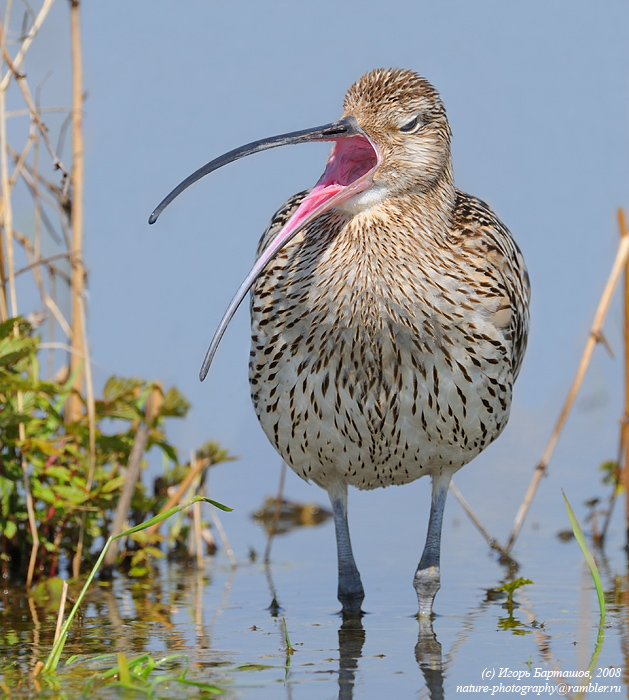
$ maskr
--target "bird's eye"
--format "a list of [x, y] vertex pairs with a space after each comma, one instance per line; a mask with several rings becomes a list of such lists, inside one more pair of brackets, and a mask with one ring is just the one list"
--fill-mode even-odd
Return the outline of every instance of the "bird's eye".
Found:
[[399, 127], [399, 131], [406, 133], [410, 133], [415, 131], [423, 126], [423, 123], [420, 117], [420, 115], [416, 115], [414, 118], [407, 123]]

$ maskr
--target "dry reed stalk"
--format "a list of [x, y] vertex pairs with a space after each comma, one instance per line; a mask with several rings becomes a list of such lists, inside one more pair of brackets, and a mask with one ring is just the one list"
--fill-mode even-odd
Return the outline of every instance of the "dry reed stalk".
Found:
[[68, 589], [67, 581], [63, 580], [62, 591], [60, 600], [57, 620], [55, 633], [53, 643], [54, 646], [58, 638], [62, 628]]
[[455, 485], [451, 480], [449, 489], [460, 504], [465, 512], [479, 531], [486, 541], [490, 548], [500, 553], [503, 564], [516, 565], [515, 561], [500, 545], [497, 539], [491, 536], [487, 530], [483, 526], [480, 521], [476, 516], [462, 494]]
[[[40, 199], [56, 211], [60, 217], [60, 223], [64, 237], [65, 242], [70, 249], [71, 247], [71, 237], [67, 220], [67, 211], [69, 204], [68, 196], [65, 190], [65, 186], [60, 186], [50, 181], [28, 164], [24, 162], [20, 170], [19, 174], [23, 179], [28, 188], [36, 199]], [[17, 166], [20, 156], [10, 144], [7, 144], [7, 151]], [[45, 190], [50, 196], [45, 193], [38, 190], [37, 183], [41, 184]], [[66, 279], [70, 280], [69, 275]]]
[[[41, 265], [43, 260], [41, 256], [41, 238], [42, 204], [39, 189], [39, 179], [38, 175], [39, 161], [39, 141], [35, 138], [32, 173], [33, 173], [32, 183], [28, 185], [28, 177], [24, 172], [27, 167], [25, 162], [20, 163], [16, 161], [14, 176], [21, 175], [32, 193], [35, 210], [35, 235], [32, 247], [29, 240], [28, 245], [22, 244], [23, 249], [30, 264], [14, 273], [16, 278], [21, 274], [28, 270], [32, 271], [32, 277], [38, 289], [41, 299], [48, 310], [52, 332], [54, 333], [54, 323], [51, 319], [56, 319], [62, 328], [68, 327], [64, 317], [54, 301], [47, 293], [42, 276]], [[63, 253], [53, 257], [68, 257], [70, 253]], [[15, 155], [9, 145], [6, 145], [15, 161]], [[53, 269], [51, 264], [48, 269]]]
[[[33, 669], [32, 674], [33, 679], [37, 679], [43, 669], [45, 664], [41, 661], [37, 660]], [[4, 686], [3, 689], [8, 697], [11, 692], [8, 686]], [[40, 692], [40, 688], [36, 688], [36, 692]]]
[[[32, 25], [30, 30], [22, 39], [19, 51], [13, 59], [12, 65], [18, 71], [25, 55], [43, 23], [55, 0], [44, 0], [44, 1]], [[13, 74], [13, 70], [9, 70], [2, 78], [0, 82], [0, 92], [5, 91]], [[11, 0], [7, 1], [7, 12], [5, 16], [4, 26], [8, 26], [8, 19], [10, 12]]]
[[[109, 535], [114, 537], [120, 534], [124, 529], [128, 513], [140, 474], [141, 463], [148, 444], [152, 424], [159, 412], [162, 399], [162, 393], [161, 386], [156, 383], [147, 397], [144, 409], [144, 422], [137, 429], [134, 441], [128, 461], [126, 478], [124, 486], [117, 505], [116, 511]], [[104, 568], [110, 570], [114, 565], [119, 550], [120, 540], [112, 542], [103, 561]]]
[[10, 176], [8, 190], [12, 192], [14, 186], [21, 174], [21, 172], [26, 162], [26, 159], [36, 141], [36, 137], [31, 133], [25, 145], [20, 154], [15, 154], [17, 158], [14, 157], [15, 167], [12, 175]]
[[[191, 509], [193, 525], [192, 534], [188, 538], [187, 554], [190, 559], [194, 554], [197, 559], [197, 567], [200, 571], [198, 557], [201, 550], [201, 513], [200, 509], [195, 507], [201, 503], [195, 503]], [[191, 450], [189, 461], [191, 468], [197, 463], [197, 455], [195, 450]], [[196, 483], [193, 487], [195, 495], [201, 495], [199, 486], [201, 482], [199, 478], [197, 485]]]
[[[70, 285], [70, 278], [60, 269], [39, 257], [38, 249], [27, 238], [14, 229], [13, 237], [22, 247], [29, 261], [35, 260], [24, 268], [15, 271], [14, 276], [16, 277], [27, 269], [37, 270], [40, 264], [45, 264], [49, 271], [51, 279], [50, 283], [52, 294], [47, 293], [39, 276], [36, 272], [32, 273], [39, 290], [42, 301], [68, 338], [71, 334], [71, 328], [55, 301], [56, 289], [56, 279], [61, 278]], [[35, 197], [36, 207], [36, 226], [38, 220], [39, 204], [40, 196], [37, 192], [35, 180], [29, 182], [29, 177], [23, 169], [21, 173], [24, 180], [30, 188]], [[71, 258], [73, 253], [66, 252], [50, 258], [62, 257]], [[54, 330], [54, 324], [51, 323], [51, 334]], [[7, 146], [10, 152], [11, 147]]]
[[7, 285], [6, 273], [4, 249], [3, 237], [0, 234], [0, 322], [5, 322], [8, 318], [8, 311], [6, 293], [6, 283]]
[[[13, 229], [13, 238], [23, 247], [27, 257], [31, 258], [37, 255], [37, 251], [36, 250], [28, 238], [15, 229]], [[50, 263], [47, 267], [58, 277], [69, 283], [70, 277], [61, 270]], [[71, 257], [71, 253], [70, 255], [67, 257]]]
[[[622, 478], [625, 489], [626, 509], [625, 521], [626, 531], [626, 549], [629, 549], [629, 262], [625, 265], [624, 276], [624, 294], [623, 298], [624, 310], [624, 346], [625, 392], [625, 412], [622, 423], [621, 436], [622, 444], [624, 448], [624, 466], [622, 474]], [[621, 239], [625, 240], [629, 239], [629, 232], [624, 212], [621, 208], [618, 211], [618, 221], [621, 235]]]
[[197, 569], [201, 572], [204, 568], [203, 545], [202, 537], [201, 514], [201, 502], [194, 503], [192, 508], [193, 524], [194, 538]]
[[70, 393], [66, 405], [65, 417], [68, 422], [73, 422], [79, 419], [81, 414], [81, 404], [79, 398], [84, 382], [84, 371], [79, 367], [85, 356], [83, 344], [84, 336], [80, 300], [84, 292], [85, 272], [82, 257], [83, 233], [83, 186], [84, 182], [82, 121], [83, 117], [82, 59], [81, 52], [80, 17], [80, 0], [70, 0], [70, 22], [73, 96], [72, 103], [72, 139], [73, 161], [71, 180], [73, 189], [71, 216], [72, 236], [72, 250], [71, 299], [72, 309], [71, 318], [72, 330], [70, 342], [77, 352], [70, 355], [70, 371], [74, 376], [73, 388], [75, 392]]
[[513, 528], [506, 546], [505, 551], [510, 551], [520, 531], [540, 481], [545, 473], [569, 413], [580, 388], [591, 359], [595, 346], [600, 342], [607, 345], [602, 332], [603, 324], [615, 289], [629, 258], [629, 236], [622, 236], [617, 254], [597, 309], [575, 378], [564, 404], [554, 429], [540, 461], [536, 467], [534, 474], [514, 522]]
[[[68, 338], [70, 334], [70, 327], [58, 306], [52, 296], [45, 294], [42, 298], [46, 306], [57, 322], [60, 327], [64, 332]], [[73, 348], [64, 344], [64, 347], [69, 347], [69, 352], [73, 352]], [[55, 279], [54, 275], [51, 276]], [[54, 327], [54, 324], [50, 324]]]
[[[129, 509], [139, 476], [142, 459], [146, 450], [150, 429], [147, 425], [142, 424], [137, 431], [128, 461], [126, 478], [124, 486], [118, 502], [116, 511], [109, 535], [114, 538], [124, 530]], [[103, 568], [111, 570], [115, 563], [119, 550], [120, 540], [116, 540], [111, 543], [103, 561]]]
[[[31, 12], [34, 19], [27, 31], [23, 31], [18, 51], [13, 58], [9, 54], [6, 39], [12, 8], [12, 0], [7, 0], [5, 13], [0, 25], [0, 53], [2, 61], [0, 83], [0, 212], [2, 231], [0, 239], [0, 319], [18, 315], [15, 260], [14, 242], [21, 245], [33, 269], [33, 277], [43, 300], [62, 327], [67, 325], [55, 302], [46, 294], [41, 278], [40, 266], [41, 262], [39, 239], [40, 218], [44, 215], [41, 211], [41, 194], [37, 188], [40, 181], [56, 197], [52, 204], [60, 213], [63, 227], [64, 206], [67, 202], [67, 172], [56, 154], [48, 137], [48, 133], [30, 91], [25, 76], [21, 71], [24, 58], [53, 5], [54, 0], [44, 0], [37, 13]], [[26, 142], [19, 153], [7, 143], [7, 113], [6, 106], [7, 92], [12, 79], [19, 88], [30, 119], [30, 126]], [[21, 176], [33, 194], [36, 209], [35, 216], [36, 239], [34, 245], [13, 227], [12, 190]], [[25, 587], [30, 588], [34, 574], [39, 544], [36, 521], [27, 462], [22, 455], [21, 465], [32, 545]], [[39, 173], [39, 139], [43, 140], [51, 156], [53, 166], [62, 172], [64, 183], [61, 187], [49, 184]], [[24, 410], [22, 393], [17, 393], [17, 406], [20, 413]], [[18, 435], [21, 442], [26, 440], [24, 425], [19, 424]], [[15, 167], [9, 178], [8, 155], [14, 160]], [[47, 263], [54, 275], [61, 273], [51, 263]], [[33, 165], [29, 166], [26, 159], [33, 153]], [[79, 174], [82, 182], [82, 171], [79, 165]]]
[[50, 262], [60, 259], [72, 259], [72, 252], [65, 252], [63, 253], [55, 254], [44, 258], [40, 258], [29, 264], [15, 271], [15, 277], [42, 266], [48, 266]]
[[[82, 329], [84, 334], [83, 341], [85, 364], [84, 369], [86, 385], [86, 394], [89, 436], [90, 462], [87, 487], [89, 492], [94, 475], [96, 463], [96, 429], [95, 398], [91, 365], [90, 347], [86, 329], [86, 315], [84, 294], [79, 299], [79, 308], [82, 321]], [[147, 417], [152, 419], [152, 415]]]
[[[7, 233], [3, 224], [3, 234], [0, 238], [0, 320], [5, 322], [8, 318], [7, 289], [8, 281], [6, 256], [5, 249], [5, 242]], [[2, 133], [0, 133], [0, 148], [5, 152], [6, 136], [6, 112], [2, 113]], [[7, 208], [6, 200], [8, 192], [3, 185], [2, 190], [2, 196], [0, 200], [0, 211], [3, 215]], [[6, 52], [5, 33], [2, 25], [0, 37], [0, 47], [3, 57]], [[8, 23], [11, 3], [10, 0], [7, 4], [7, 12], [4, 20], [4, 24]], [[5, 87], [2, 91], [3, 106], [5, 105], [4, 98]]]
[[[83, 342], [85, 357], [84, 373], [85, 377], [89, 440], [89, 468], [86, 483], [86, 491], [89, 496], [96, 466], [96, 428], [95, 405], [91, 367], [91, 361], [88, 338], [86, 331], [85, 305], [83, 295], [79, 300], [79, 304], [82, 322], [81, 324], [84, 335]], [[85, 530], [87, 511], [84, 511], [82, 515], [78, 542], [76, 551], [72, 562], [74, 578], [79, 578]]]
[[[34, 238], [33, 247], [35, 251], [35, 260], [41, 260], [41, 235], [42, 213], [42, 204], [39, 195], [39, 190], [38, 183], [36, 183], [34, 193]], [[45, 295], [45, 290], [42, 277], [42, 271], [40, 266], [37, 266], [32, 269], [32, 276], [38, 288], [42, 300]], [[40, 153], [39, 146], [39, 140], [35, 139], [33, 154], [33, 171], [39, 172], [39, 157]], [[31, 129], [33, 125], [31, 122]]]
[[8, 173], [7, 150], [5, 146], [7, 142], [6, 123], [6, 89], [0, 91], [0, 143], [2, 147], [0, 151], [0, 185], [2, 192], [2, 225], [4, 236], [4, 247], [6, 258], [7, 280], [9, 292], [10, 315], [15, 318], [18, 314], [17, 299], [15, 284], [15, 269], [14, 258], [11, 192]]
[[8, 66], [13, 73], [15, 80], [19, 87], [22, 94], [32, 121], [36, 126], [39, 134], [43, 141], [51, 157], [53, 167], [61, 171], [63, 175], [63, 179], [64, 183], [68, 183], [69, 174], [52, 145], [48, 137], [48, 131], [34, 102], [24, 75], [19, 72], [11, 61], [5, 50], [3, 54]]
[[[625, 403], [625, 410], [620, 422], [620, 431], [618, 449], [616, 460], [617, 467], [613, 489], [609, 497], [604, 520], [600, 533], [593, 532], [593, 542], [598, 545], [603, 545], [610, 524], [620, 483], [622, 482], [626, 491], [629, 475], [626, 468], [629, 448], [628, 442], [629, 400], [629, 259], [623, 274], [624, 340]], [[619, 208], [617, 214], [621, 239], [629, 234], [627, 227], [623, 210]], [[626, 495], [627, 502], [626, 515], [626, 527], [627, 543], [625, 547], [629, 551], [629, 495]]]
[[[10, 311], [12, 317], [17, 317], [18, 313], [17, 298], [15, 283], [15, 269], [13, 239], [11, 188], [8, 174], [6, 126], [6, 91], [9, 81], [0, 85], [0, 153], [0, 185], [2, 192], [2, 226], [4, 237], [4, 249], [6, 253], [6, 275], [9, 289]], [[26, 581], [26, 589], [30, 589], [34, 574], [39, 541], [27, 463], [23, 455], [21, 455], [21, 466], [29, 524], [32, 540], [32, 544]], [[26, 439], [24, 424], [20, 423], [18, 427], [19, 440], [23, 443]], [[22, 392], [18, 391], [17, 396], [18, 413], [23, 413], [23, 399]], [[10, 15], [11, 3], [7, 2], [6, 25]], [[2, 50], [5, 51], [5, 36], [2, 30]], [[16, 324], [14, 331], [16, 337], [19, 332]]]
[[[36, 521], [32, 495], [30, 487], [30, 479], [28, 473], [28, 466], [25, 459], [22, 454], [21, 463], [22, 473], [26, 498], [26, 502], [28, 518], [32, 539], [32, 544], [26, 581], [26, 590], [30, 590], [35, 571], [36, 560], [40, 542], [39, 540]], [[20, 439], [22, 442], [25, 438], [24, 433], [24, 424], [20, 422], [19, 429]]]
[[[54, 313], [50, 307], [51, 306], [46, 305], [48, 312], [48, 342], [52, 343], [56, 343], [56, 326], [52, 319]], [[54, 351], [51, 347], [46, 354], [46, 376], [50, 378], [53, 374], [54, 368]], [[57, 286], [57, 280], [54, 274], [49, 271], [48, 276], [48, 280], [52, 298], [56, 298]]]
[[[54, 299], [52, 295], [45, 294], [42, 298], [46, 307], [47, 307], [51, 314], [57, 322], [60, 327], [64, 332], [68, 338], [70, 334], [70, 327]], [[51, 276], [53, 281], [56, 279], [53, 273]], [[69, 347], [70, 352], [74, 349], [64, 344], [65, 347]], [[54, 330], [54, 324], [51, 324], [51, 325]]]

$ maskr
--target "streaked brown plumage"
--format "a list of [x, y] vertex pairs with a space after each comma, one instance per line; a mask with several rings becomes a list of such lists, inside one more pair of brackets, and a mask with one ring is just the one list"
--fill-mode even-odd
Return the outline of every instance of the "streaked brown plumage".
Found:
[[429, 615], [440, 584], [439, 564], [442, 517], [450, 477], [499, 435], [507, 423], [514, 381], [522, 361], [528, 329], [529, 282], [521, 254], [510, 234], [485, 203], [454, 188], [450, 154], [450, 127], [439, 95], [427, 81], [409, 70], [379, 70], [367, 73], [346, 93], [343, 116], [338, 122], [249, 144], [218, 158], [191, 175], [160, 204], [150, 221], [181, 191], [207, 173], [241, 156], [279, 145], [314, 140], [336, 141], [324, 174], [313, 190], [295, 195], [274, 216], [259, 245], [257, 263], [237, 293], [216, 332], [201, 371], [203, 379], [224, 330], [247, 290], [251, 287], [252, 342], [250, 376], [253, 404], [267, 436], [295, 473], [327, 489], [334, 510], [339, 564], [339, 597], [345, 614], [359, 614], [364, 593], [351, 548], [347, 523], [347, 485], [364, 489], [407, 483], [427, 474], [433, 478], [433, 496], [426, 544], [414, 581], [421, 615]]
[[[255, 410], [268, 437], [294, 471], [343, 499], [346, 484], [365, 489], [410, 482], [424, 475], [449, 478], [499, 435], [507, 422], [513, 383], [520, 366], [526, 342], [529, 288], [523, 259], [510, 234], [484, 202], [455, 190], [450, 163], [449, 128], [441, 102], [433, 87], [409, 71], [373, 71], [351, 88], [345, 100], [345, 115], [351, 115], [383, 151], [382, 165], [373, 181], [385, 191], [375, 205], [336, 208], [324, 213], [282, 248], [251, 288], [252, 340], [250, 379]], [[291, 216], [307, 193], [299, 193], [278, 211], [260, 242], [259, 255]], [[400, 136], [398, 123], [407, 123], [419, 112], [427, 123], [414, 134]], [[412, 138], [420, 146], [413, 151], [407, 144]]]

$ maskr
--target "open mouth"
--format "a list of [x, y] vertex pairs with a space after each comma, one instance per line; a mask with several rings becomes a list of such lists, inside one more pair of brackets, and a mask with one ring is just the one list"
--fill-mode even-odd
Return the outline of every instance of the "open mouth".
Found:
[[201, 382], [205, 379], [214, 355], [226, 328], [238, 307], [257, 278], [280, 250], [301, 230], [325, 212], [370, 187], [373, 183], [373, 175], [380, 162], [380, 155], [375, 144], [363, 133], [356, 135], [334, 139], [336, 144], [329, 158], [324, 174], [283, 227], [259, 256], [250, 272], [236, 293], [218, 326], [207, 352], [200, 371]]
[[[266, 258], [267, 251], [273, 246], [273, 256], [301, 229], [323, 213], [370, 187], [373, 183], [373, 175], [379, 163], [379, 154], [375, 145], [366, 135], [359, 134], [337, 140], [328, 160], [325, 172], [311, 191], [302, 201], [298, 208], [259, 259]], [[269, 257], [264, 264], [273, 259]], [[279, 246], [275, 247], [279, 238]]]
[[378, 164], [378, 154], [374, 145], [368, 137], [360, 135], [337, 140], [328, 162], [322, 181], [328, 179], [342, 186], [348, 186], [355, 182], [375, 169]]
[[301, 230], [325, 212], [369, 188], [373, 183], [373, 176], [381, 161], [381, 155], [376, 145], [358, 125], [354, 117], [346, 117], [331, 124], [259, 140], [233, 150], [209, 162], [180, 183], [160, 204], [151, 215], [148, 223], [154, 223], [162, 211], [183, 191], [210, 172], [247, 155], [278, 146], [315, 141], [334, 141], [335, 145], [329, 157], [324, 174], [283, 227], [259, 257], [233, 298], [221, 320], [206, 354], [200, 373], [201, 381], [205, 378], [219, 343], [232, 317], [254, 282], [279, 251]]

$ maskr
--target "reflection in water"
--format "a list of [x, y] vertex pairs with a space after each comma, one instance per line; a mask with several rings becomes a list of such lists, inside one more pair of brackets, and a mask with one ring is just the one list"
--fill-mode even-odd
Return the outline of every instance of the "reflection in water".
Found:
[[[593, 592], [588, 573], [579, 587], [589, 595], [579, 600], [580, 610], [569, 609], [574, 634], [566, 633], [563, 618], [549, 619], [548, 609], [531, 597], [536, 588], [517, 589], [514, 601], [506, 601], [505, 584], [514, 578], [508, 571], [466, 610], [455, 609], [445, 618], [436, 619], [444, 651], [430, 621], [412, 619], [394, 605], [389, 615], [324, 619], [321, 604], [298, 603], [287, 621], [296, 654], [288, 652], [279, 602], [291, 596], [283, 576], [271, 566], [230, 568], [225, 563], [204, 574], [188, 567], [162, 566], [151, 581], [134, 581], [118, 576], [109, 585], [92, 589], [67, 643], [65, 654], [81, 654], [83, 659], [70, 667], [63, 680], [77, 697], [84, 691], [86, 673], [101, 672], [116, 662], [100, 656], [106, 652], [123, 652], [128, 659], [144, 654], [181, 654], [183, 659], [172, 663], [190, 666], [190, 679], [215, 683], [249, 698], [257, 697], [257, 687], [279, 688], [283, 680], [285, 700], [298, 695], [305, 698], [336, 697], [347, 700], [368, 695], [372, 682], [389, 689], [391, 697], [440, 700], [446, 696], [446, 675], [452, 695], [458, 683], [467, 683], [476, 670], [477, 656], [496, 653], [496, 659], [510, 659], [504, 649], [516, 649], [518, 662], [555, 671], [583, 670], [590, 664], [593, 645], [600, 649], [598, 641], [593, 639]], [[0, 590], [0, 683], [37, 683], [29, 678], [33, 667], [51, 648], [56, 618], [51, 607], [26, 597], [23, 591]], [[623, 595], [629, 596], [626, 577], [619, 577], [598, 552], [610, 620], [619, 630], [627, 615]], [[263, 573], [267, 577], [269, 597], [248, 602], [248, 588], [264, 585]], [[367, 633], [383, 654], [387, 661], [374, 661], [366, 644]], [[620, 635], [623, 657], [629, 655], [626, 632]], [[493, 650], [480, 649], [487, 640], [493, 641]], [[173, 669], [154, 670], [154, 678]], [[238, 580], [235, 593], [231, 591], [234, 580]]]
[[[320, 605], [297, 604], [286, 621], [296, 654], [287, 653], [279, 601], [291, 596], [279, 572], [270, 566], [233, 569], [225, 564], [205, 575], [188, 567], [162, 566], [151, 581], [134, 581], [118, 576], [107, 586], [92, 589], [68, 639], [65, 655], [81, 654], [81, 659], [63, 671], [68, 696], [78, 696], [85, 690], [86, 674], [104, 671], [117, 661], [100, 656], [106, 652], [123, 652], [128, 659], [141, 655], [182, 654], [172, 667], [154, 670], [153, 679], [189, 664], [190, 680], [215, 683], [250, 699], [258, 696], [257, 687], [278, 688], [284, 682], [284, 699], [334, 697], [346, 700], [374, 694], [372, 684], [387, 688], [391, 697], [439, 700], [446, 697], [446, 676], [453, 696], [457, 683], [469, 683], [481, 653], [501, 660], [515, 658], [521, 663], [564, 672], [584, 669], [590, 664], [595, 639], [593, 589], [588, 576], [580, 584], [590, 597], [578, 600], [582, 609], [566, 611], [575, 620], [567, 633], [563, 618], [549, 619], [548, 606], [541, 605], [532, 596], [536, 589], [518, 589], [515, 602], [507, 604], [505, 590], [499, 591], [512, 576], [508, 573], [466, 610], [453, 610], [448, 617], [436, 619], [444, 651], [429, 621], [418, 621], [400, 612], [399, 605], [391, 608], [390, 616], [355, 618], [325, 618]], [[47, 654], [52, 644], [56, 617], [53, 610], [18, 590], [0, 591], [0, 684], [24, 684], [40, 692], [30, 674], [35, 663]], [[618, 629], [626, 622], [627, 608], [622, 595], [629, 596], [626, 577], [619, 577], [598, 552], [610, 622]], [[268, 577], [269, 597], [248, 602], [246, 587], [264, 586], [263, 572]], [[387, 661], [374, 661], [366, 644], [367, 636], [386, 654]], [[629, 638], [625, 632], [620, 634], [622, 658], [629, 655]], [[605, 660], [601, 667], [608, 665], [610, 642], [606, 639]], [[481, 647], [489, 640], [494, 645], [489, 652]], [[272, 574], [277, 574], [279, 589], [275, 589]], [[270, 600], [274, 602], [269, 610], [263, 610]], [[232, 582], [239, 582], [234, 594]], [[623, 670], [617, 660], [613, 667]]]
[[[346, 616], [338, 631], [339, 647], [339, 674], [338, 678], [339, 690], [338, 696], [339, 700], [352, 700], [356, 674], [366, 638], [366, 634], [360, 617]], [[442, 662], [442, 648], [436, 637], [430, 620], [420, 620], [418, 640], [415, 649], [416, 660], [425, 680], [428, 697], [432, 700], [444, 700]]]
[[358, 660], [362, 655], [362, 650], [365, 640], [365, 635], [360, 616], [352, 616], [344, 619], [338, 632], [340, 659], [339, 657], [339, 676], [338, 680], [339, 686], [339, 700], [352, 700], [353, 692], [355, 677], [355, 672], [358, 666]]
[[[361, 657], [366, 638], [366, 632], [362, 624], [362, 616], [344, 615], [342, 623], [338, 631], [339, 655], [338, 696], [339, 700], [352, 700], [358, 662]], [[442, 648], [433, 629], [432, 621], [420, 618], [418, 640], [415, 649], [415, 658], [425, 680], [428, 697], [432, 700], [444, 700], [443, 677]], [[278, 602], [276, 589], [273, 582], [271, 566], [268, 562], [264, 567], [272, 602], [268, 609], [272, 617], [277, 618], [281, 608]], [[287, 682], [286, 687], [290, 698], [291, 684]], [[290, 665], [290, 659], [287, 655], [287, 669]]]
[[431, 700], [442, 700], [444, 697], [443, 682], [442, 659], [442, 648], [436, 637], [432, 625], [432, 620], [419, 619], [419, 629], [418, 640], [415, 649], [415, 656], [420, 669], [422, 671]]
[[267, 561], [264, 565], [265, 573], [271, 596], [271, 602], [268, 608], [272, 617], [277, 618], [282, 610], [282, 608], [278, 601], [275, 587], [273, 582], [270, 564]]
[[288, 533], [299, 527], [312, 527], [323, 523], [332, 517], [332, 513], [327, 509], [315, 503], [300, 503], [283, 499], [279, 501], [274, 497], [267, 497], [259, 509], [252, 514], [253, 519], [261, 523], [269, 534], [272, 532], [279, 535]]

